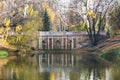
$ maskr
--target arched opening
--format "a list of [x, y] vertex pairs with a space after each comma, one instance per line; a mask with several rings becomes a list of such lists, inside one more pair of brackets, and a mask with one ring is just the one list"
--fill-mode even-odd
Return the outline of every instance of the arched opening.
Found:
[[56, 45], [55, 49], [60, 49], [61, 47], [60, 41], [58, 39], [55, 43], [55, 47]]
[[67, 48], [71, 50], [72, 48], [72, 40], [68, 39]]
[[46, 49], [46, 43], [43, 39], [42, 44], [42, 49]]

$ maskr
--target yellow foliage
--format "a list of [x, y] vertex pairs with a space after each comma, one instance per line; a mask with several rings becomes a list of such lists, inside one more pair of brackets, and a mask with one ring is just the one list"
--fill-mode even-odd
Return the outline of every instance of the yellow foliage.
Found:
[[7, 41], [6, 43], [7, 47], [9, 44]]
[[4, 33], [3, 32], [1, 28], [0, 29], [0, 34]]
[[93, 16], [93, 14], [94, 14], [92, 10], [89, 12], [90, 17], [91, 16]]
[[55, 80], [55, 76], [54, 73], [51, 73], [50, 76], [50, 80]]
[[108, 23], [107, 22], [104, 29], [106, 33], [107, 31], [108, 33], [109, 27]]
[[33, 6], [32, 4], [28, 10], [28, 14], [31, 16], [29, 17], [32, 17], [34, 12], [33, 7]]
[[3, 37], [2, 40], [3, 43], [5, 41]]
[[15, 14], [17, 12], [13, 11], [10, 13], [11, 16]]
[[47, 11], [50, 18], [51, 23], [53, 23], [55, 18], [55, 13], [54, 12], [46, 2], [45, 2], [42, 4], [43, 6]]
[[3, 5], [0, 1], [0, 8], [4, 7], [3, 6]]
[[33, 15], [33, 8], [29, 14], [31, 18]]
[[19, 26], [16, 26], [16, 32], [18, 32], [22, 29], [21, 25], [17, 25]]
[[10, 24], [10, 18], [9, 18], [7, 19], [6, 20], [5, 25], [7, 28]]
[[86, 17], [87, 16], [90, 14], [86, 13]]
[[10, 27], [8, 27], [7, 26], [6, 31], [10, 30]]
[[92, 18], [96, 18], [96, 15], [95, 14], [91, 9], [90, 12], [85, 15], [89, 16], [88, 15]]

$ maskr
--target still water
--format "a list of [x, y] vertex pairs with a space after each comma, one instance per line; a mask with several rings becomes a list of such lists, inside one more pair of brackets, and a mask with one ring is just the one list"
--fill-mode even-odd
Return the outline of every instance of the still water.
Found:
[[112, 65], [110, 66], [104, 67], [106, 66], [102, 66], [102, 64], [96, 65], [96, 62], [93, 67], [93, 63], [80, 62], [82, 61], [80, 60], [84, 59], [80, 56], [71, 54], [38, 54], [40, 55], [31, 56], [33, 57], [20, 58], [10, 61], [8, 64], [1, 68], [0, 80], [120, 80], [120, 69], [119, 65], [113, 67]]

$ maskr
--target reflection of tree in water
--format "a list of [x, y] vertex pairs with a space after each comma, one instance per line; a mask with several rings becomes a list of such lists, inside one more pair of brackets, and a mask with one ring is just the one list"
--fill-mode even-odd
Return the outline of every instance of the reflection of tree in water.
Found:
[[89, 80], [93, 79], [94, 80], [102, 80], [100, 79], [105, 80], [105, 73], [103, 73], [105, 69], [102, 70], [101, 68], [97, 67], [89, 67], [88, 69], [88, 73], [87, 77]]
[[83, 68], [83, 71], [81, 72], [74, 72], [70, 73], [70, 80], [106, 80], [104, 79], [108, 76], [105, 76], [105, 69], [97, 68], [92, 67], [90, 68]]
[[45, 72], [43, 73], [43, 77], [44, 79], [42, 80], [50, 80], [50, 73], [49, 72]]
[[[52, 72], [43, 71], [43, 72], [38, 71], [41, 69], [41, 70], [42, 71], [42, 69], [43, 68], [43, 69], [47, 69], [47, 70], [49, 69], [44, 66], [42, 68], [41, 68], [38, 65], [38, 61], [37, 63], [36, 58], [30, 57], [25, 57], [25, 60], [23, 57], [21, 61], [20, 60], [19, 58], [19, 62], [15, 60], [16, 61], [8, 62], [10, 63], [6, 65], [6, 66], [2, 68], [2, 73], [3, 77], [2, 79], [0, 78], [2, 80], [58, 80], [56, 79], [61, 80], [68, 80], [66, 79], [71, 80], [107, 80], [105, 79], [112, 80], [119, 80], [120, 69], [119, 69], [115, 67], [114, 68], [114, 69], [101, 67], [97, 66], [93, 67], [91, 64], [91, 66], [89, 65], [85, 65], [84, 67], [84, 63], [82, 67], [82, 65], [77, 67], [73, 67], [72, 65], [71, 69], [69, 66], [64, 66], [64, 67], [62, 66], [61, 72], [64, 74], [60, 76], [55, 73], [61, 74], [58, 67], [58, 71], [57, 71], [55, 67], [55, 69], [56, 71], [51, 70], [56, 66], [50, 66], [49, 68], [51, 71]], [[58, 65], [61, 58], [60, 55], [56, 54], [53, 54], [56, 56], [54, 56], [55, 58], [53, 63], [58, 63]], [[45, 54], [44, 54], [43, 58], [47, 58], [49, 56]], [[69, 61], [70, 59], [70, 55], [69, 55], [67, 60]], [[64, 79], [59, 79], [59, 78], [63, 78]], [[69, 63], [71, 62], [66, 62]], [[67, 68], [69, 67], [70, 69]], [[106, 72], [107, 69], [107, 74]], [[82, 64], [81, 62], [80, 64]], [[60, 66], [59, 64], [58, 66]]]

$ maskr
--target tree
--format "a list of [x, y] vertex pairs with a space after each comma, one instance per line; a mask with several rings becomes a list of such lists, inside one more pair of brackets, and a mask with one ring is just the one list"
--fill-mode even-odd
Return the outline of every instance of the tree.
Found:
[[5, 25], [4, 23], [5, 27], [4, 29], [2, 28], [0, 28], [0, 32], [2, 36], [3, 34], [2, 40], [3, 44], [4, 42], [5, 44], [8, 37], [8, 32], [10, 28], [9, 26], [11, 21], [10, 22], [10, 18], [9, 18], [5, 20]]
[[[104, 24], [105, 23], [104, 20], [106, 17], [107, 15], [108, 17], [108, 13], [110, 9], [111, 7], [112, 9], [114, 2], [114, 0], [80, 0], [77, 5], [79, 5], [76, 7], [79, 8], [75, 10], [74, 8], [71, 8], [71, 10], [79, 13], [79, 15], [83, 16], [84, 20], [85, 27], [87, 32], [92, 46], [96, 46], [98, 43], [100, 35], [100, 33], [102, 29], [102, 27], [104, 27], [103, 23]], [[77, 7], [79, 6], [81, 6], [81, 7]]]
[[[87, 14], [85, 15], [87, 15], [87, 19], [88, 23], [87, 26], [85, 26], [90, 40], [92, 45], [92, 46], [96, 46], [98, 43], [100, 35], [100, 32], [102, 28], [103, 23], [104, 24], [103, 20], [105, 19], [108, 12], [109, 6], [112, 2], [114, 0], [110, 0], [110, 3], [108, 0], [107, 4], [109, 5], [105, 6], [100, 5], [101, 1], [102, 0], [99, 0], [98, 4], [95, 9], [89, 10]], [[104, 10], [106, 11], [100, 11], [100, 8]], [[106, 7], [106, 9], [103, 8]]]
[[110, 20], [109, 18], [109, 24], [111, 27], [112, 31], [111, 32], [115, 34], [120, 34], [120, 8], [119, 3], [115, 5], [117, 6], [110, 12], [109, 11], [109, 16]]
[[[13, 46], [18, 50], [23, 50], [28, 51], [32, 48], [30, 47], [35, 47], [36, 48], [38, 43], [37, 42], [37, 33], [38, 29], [42, 29], [42, 24], [43, 26], [41, 17], [38, 17], [38, 14], [36, 17], [32, 18], [28, 21], [22, 25], [17, 25], [16, 27], [16, 31], [14, 35], [10, 36], [9, 36], [8, 40], [9, 44]], [[31, 34], [32, 32], [32, 36]]]
[[46, 8], [44, 13], [43, 20], [43, 31], [50, 31], [50, 19], [47, 11]]

